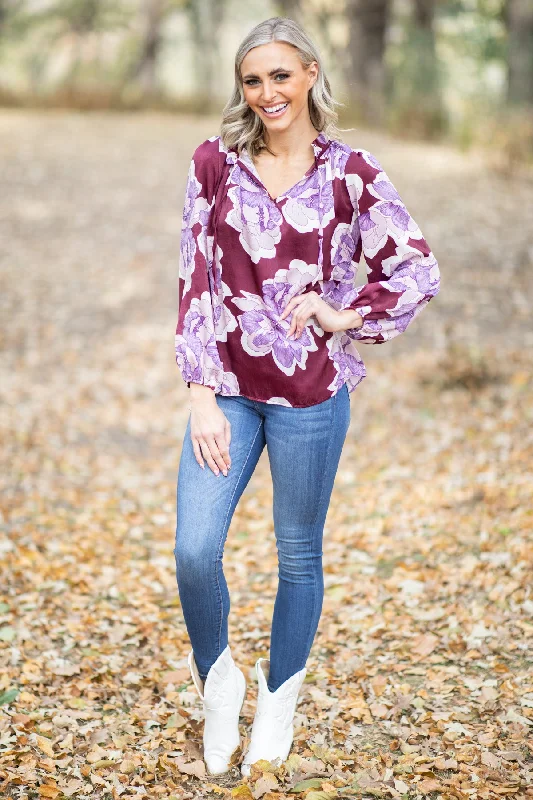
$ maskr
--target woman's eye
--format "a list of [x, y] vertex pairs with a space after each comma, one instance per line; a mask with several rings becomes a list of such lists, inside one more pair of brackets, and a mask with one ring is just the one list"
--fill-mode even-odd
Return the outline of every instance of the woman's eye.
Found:
[[[285, 79], [291, 76], [285, 73], [279, 73], [274, 77], [279, 78]], [[256, 81], [257, 83], [257, 79], [250, 79], [246, 81], [245, 82], [246, 85], [253, 85]]]

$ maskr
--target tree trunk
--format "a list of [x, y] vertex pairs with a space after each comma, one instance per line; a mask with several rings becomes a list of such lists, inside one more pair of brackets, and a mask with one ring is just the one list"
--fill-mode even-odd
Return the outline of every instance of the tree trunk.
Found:
[[434, 26], [436, 0], [413, 0], [413, 19], [415, 30], [415, 37], [413, 45], [416, 49], [416, 57], [419, 67], [419, 71], [423, 74], [419, 86], [423, 93], [431, 97], [433, 93], [438, 91], [438, 74]]
[[145, 0], [144, 4], [142, 41], [140, 55], [130, 74], [130, 79], [139, 80], [144, 96], [154, 96], [157, 92], [158, 85], [157, 80], [157, 64], [162, 42], [161, 28], [163, 20], [163, 0]]
[[415, 74], [419, 78], [413, 81], [413, 86], [415, 93], [413, 100], [420, 108], [420, 118], [423, 123], [421, 133], [425, 135], [429, 135], [440, 130], [445, 123], [441, 92], [439, 67], [437, 59], [434, 26], [436, 0], [413, 0], [413, 19], [415, 26], [415, 33], [413, 44], [418, 65]]
[[217, 107], [220, 100], [220, 85], [218, 77], [220, 66], [220, 31], [224, 15], [225, 5], [224, 0], [191, 0], [188, 5], [188, 9], [190, 17], [193, 47], [195, 62], [196, 92], [196, 99], [200, 107], [213, 110]]
[[510, 104], [517, 105], [533, 105], [533, 4], [531, 0], [507, 0], [505, 15], [508, 33], [508, 50], [507, 65], [508, 69], [507, 84], [507, 99]]
[[413, 0], [414, 6], [414, 15], [417, 25], [422, 29], [426, 31], [434, 44], [433, 26], [436, 0]]
[[387, 31], [390, 15], [390, 0], [347, 0], [346, 15], [349, 28], [348, 80], [350, 101], [354, 104], [356, 116], [374, 124], [380, 124], [384, 117], [384, 104], [385, 68], [384, 59]]
[[394, 65], [388, 76], [387, 93], [387, 128], [402, 136], [414, 136], [422, 138], [438, 138], [447, 127], [447, 116], [442, 96], [441, 68], [437, 53], [434, 23], [435, 11], [439, 0], [410, 0], [407, 4], [397, 7], [397, 16], [394, 23], [401, 36], [394, 46], [391, 55], [391, 61]]

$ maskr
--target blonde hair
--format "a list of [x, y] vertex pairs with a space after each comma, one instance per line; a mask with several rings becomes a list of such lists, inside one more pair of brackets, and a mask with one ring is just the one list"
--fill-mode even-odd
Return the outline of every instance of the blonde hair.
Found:
[[240, 44], [235, 57], [235, 85], [231, 98], [223, 109], [220, 130], [221, 139], [227, 149], [236, 148], [239, 153], [244, 146], [252, 157], [264, 149], [272, 152], [265, 143], [263, 136], [265, 129], [264, 123], [245, 101], [242, 78], [240, 69], [243, 59], [252, 48], [275, 41], [285, 42], [295, 47], [304, 68], [308, 68], [313, 61], [317, 61], [319, 69], [317, 79], [308, 93], [308, 105], [311, 122], [318, 132], [323, 132], [331, 139], [341, 140], [340, 133], [344, 130], [337, 127], [338, 115], [334, 107], [345, 105], [332, 98], [329, 81], [325, 73], [318, 49], [302, 27], [292, 19], [283, 17], [272, 17], [256, 25]]

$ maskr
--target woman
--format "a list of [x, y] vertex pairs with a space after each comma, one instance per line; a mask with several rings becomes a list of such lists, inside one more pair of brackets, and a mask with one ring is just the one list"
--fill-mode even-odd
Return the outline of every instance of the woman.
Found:
[[[188, 175], [181, 242], [176, 360], [190, 391], [190, 411], [179, 466], [177, 495], [176, 574], [182, 608], [192, 646], [188, 660], [193, 682], [204, 705], [204, 757], [210, 774], [226, 773], [240, 740], [238, 721], [246, 690], [245, 674], [234, 664], [228, 642], [229, 594], [222, 567], [223, 547], [235, 507], [266, 444], [273, 481], [274, 503], [273, 513], [279, 564], [279, 579], [272, 624], [269, 659], [257, 659], [258, 698], [249, 747], [240, 770], [248, 776], [252, 762], [287, 758], [293, 739], [293, 717], [323, 603], [322, 536], [333, 484], [350, 419], [350, 394], [367, 374], [355, 342], [380, 344], [402, 333], [439, 289], [439, 267], [421, 232], [375, 157], [368, 150], [353, 149], [339, 139], [333, 100], [318, 51], [303, 29], [291, 19], [274, 17], [254, 27], [235, 55], [235, 92], [223, 111], [221, 134], [205, 140], [194, 152]], [[356, 270], [363, 252], [368, 268], [368, 285], [355, 287]]]

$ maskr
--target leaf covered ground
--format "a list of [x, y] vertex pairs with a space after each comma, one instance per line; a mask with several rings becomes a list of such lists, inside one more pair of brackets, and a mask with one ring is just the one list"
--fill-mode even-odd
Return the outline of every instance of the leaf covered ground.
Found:
[[[177, 262], [185, 177], [194, 147], [218, 131], [218, 122], [160, 115], [1, 112], [0, 149], [4, 190], [0, 199], [0, 301], [2, 309], [0, 603], [0, 796], [7, 799], [138, 798], [419, 798], [472, 800], [533, 797], [533, 354], [530, 216], [533, 186], [527, 179], [508, 181], [496, 174], [488, 157], [462, 155], [439, 146], [401, 143], [364, 131], [345, 134], [346, 142], [368, 148], [382, 161], [432, 247], [442, 270], [442, 290], [406, 333], [383, 346], [360, 345], [369, 375], [351, 396], [352, 423], [342, 455], [324, 534], [325, 597], [323, 611], [295, 718], [295, 737], [290, 757], [281, 767], [265, 763], [248, 778], [240, 777], [238, 752], [233, 770], [219, 779], [206, 775], [202, 755], [202, 711], [185, 663], [190, 646], [178, 599], [173, 557], [176, 477], [187, 415], [187, 391], [174, 364], [173, 339], [177, 310]], [[234, 515], [226, 543], [224, 565], [231, 596], [230, 642], [235, 660], [247, 675], [249, 688], [241, 719], [244, 749], [255, 709], [254, 661], [267, 653], [277, 578], [270, 474], [265, 450]]]

